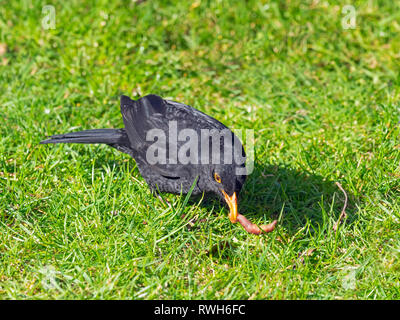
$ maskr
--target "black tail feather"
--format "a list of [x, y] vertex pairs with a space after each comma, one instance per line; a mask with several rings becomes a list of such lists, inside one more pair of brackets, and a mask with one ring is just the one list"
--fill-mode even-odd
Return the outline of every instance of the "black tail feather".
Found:
[[128, 142], [128, 138], [126, 134], [124, 129], [94, 129], [92, 130], [87, 130], [78, 132], [74, 132], [63, 134], [50, 136], [48, 139], [41, 141], [40, 144], [72, 143], [93, 144], [101, 143], [104, 144], [119, 144], [123, 145]]

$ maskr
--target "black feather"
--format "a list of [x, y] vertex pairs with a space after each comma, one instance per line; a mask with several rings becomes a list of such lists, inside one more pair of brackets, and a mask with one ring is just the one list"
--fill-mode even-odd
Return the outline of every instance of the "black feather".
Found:
[[101, 143], [104, 144], [115, 144], [126, 143], [128, 140], [124, 129], [91, 129], [93, 130], [88, 130], [57, 135], [50, 136], [48, 139], [41, 141], [40, 144], [72, 143], [93, 144]]
[[[218, 167], [219, 173], [223, 181], [222, 186], [216, 184], [212, 177], [216, 167], [212, 164], [202, 164], [199, 158], [197, 164], [168, 163], [162, 164], [150, 164], [146, 158], [146, 152], [153, 142], [145, 140], [149, 130], [156, 128], [168, 132], [170, 122], [175, 121], [178, 131], [187, 128], [194, 129], [200, 138], [202, 129], [229, 130], [225, 125], [213, 118], [187, 105], [164, 99], [155, 95], [149, 95], [135, 101], [126, 96], [121, 96], [121, 112], [125, 128], [121, 129], [98, 129], [54, 135], [40, 142], [41, 144], [60, 143], [101, 143], [109, 145], [132, 156], [136, 161], [141, 174], [152, 190], [158, 190], [162, 192], [179, 193], [188, 193], [194, 180], [198, 178], [197, 182], [191, 194], [199, 194], [203, 192], [215, 192], [221, 197], [221, 187], [229, 194], [240, 191], [245, 180], [246, 175], [238, 176], [234, 172], [237, 164], [227, 164]], [[172, 146], [179, 149], [186, 141], [168, 141], [168, 148]], [[165, 154], [170, 155], [171, 150], [167, 149]], [[244, 151], [242, 147], [240, 153], [244, 155]], [[237, 139], [233, 133], [229, 131], [233, 137]], [[220, 148], [224, 148], [221, 142]]]

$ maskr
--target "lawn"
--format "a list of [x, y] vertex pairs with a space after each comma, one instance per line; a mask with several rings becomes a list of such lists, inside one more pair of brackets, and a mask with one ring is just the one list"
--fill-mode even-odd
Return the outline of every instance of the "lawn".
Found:
[[[400, 147], [398, 123], [400, 119], [400, 4], [396, 1], [195, 1], [2, 1], [0, 8], [0, 227], [0, 299], [400, 299]], [[118, 128], [123, 126], [119, 108], [119, 95], [124, 94], [136, 98], [151, 93], [185, 103], [209, 114], [232, 128], [255, 130], [255, 167], [239, 197], [239, 211], [260, 225], [279, 219], [276, 231], [259, 237], [246, 233], [240, 225], [229, 223], [227, 207], [217, 201], [164, 194], [170, 205], [162, 202], [151, 194], [130, 157], [104, 145], [38, 145], [39, 141], [48, 135], [94, 128]], [[54, 6], [55, 22], [53, 29], [49, 19], [48, 3]], [[347, 7], [348, 3], [355, 9], [356, 19], [349, 22]], [[343, 207], [347, 216], [338, 224]]]

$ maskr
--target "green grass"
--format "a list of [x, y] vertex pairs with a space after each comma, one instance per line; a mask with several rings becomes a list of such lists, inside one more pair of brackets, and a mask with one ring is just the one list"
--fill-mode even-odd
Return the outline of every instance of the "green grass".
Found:
[[[42, 8], [47, 1], [3, 1], [0, 7], [0, 193], [0, 299], [400, 299], [400, 293], [400, 181], [399, 103], [400, 93], [400, 4], [396, 1], [351, 1], [357, 11], [356, 29], [342, 29], [342, 9], [349, 1], [217, 1], [186, 2], [182, 1], [52, 1], [56, 10], [56, 29], [42, 29]], [[272, 233], [262, 236], [248, 235], [240, 226], [229, 222], [227, 208], [214, 201], [186, 201], [184, 196], [165, 195], [171, 207], [152, 197], [132, 158], [108, 147], [95, 145], [37, 145], [47, 135], [92, 128], [122, 127], [118, 95], [125, 94], [134, 97], [153, 93], [192, 105], [234, 128], [255, 129], [255, 171], [248, 179], [239, 198], [239, 211], [260, 224], [279, 219], [278, 228]], [[334, 226], [344, 205], [344, 196], [335, 182], [340, 182], [348, 195], [347, 218], [335, 232]]]

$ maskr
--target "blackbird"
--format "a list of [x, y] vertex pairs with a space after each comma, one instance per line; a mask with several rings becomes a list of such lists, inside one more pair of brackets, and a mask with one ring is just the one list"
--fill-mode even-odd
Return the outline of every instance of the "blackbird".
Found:
[[[135, 101], [126, 96], [122, 95], [120, 99], [121, 112], [125, 128], [115, 129], [95, 129], [50, 136], [39, 143], [44, 144], [59, 143], [106, 144], [128, 154], [135, 159], [140, 173], [153, 192], [165, 192], [179, 194], [188, 194], [192, 188], [192, 195], [207, 194], [214, 193], [221, 199], [226, 201], [230, 209], [229, 218], [232, 223], [239, 221], [249, 233], [261, 234], [262, 231], [237, 212], [237, 195], [241, 190], [246, 178], [245, 153], [242, 144], [235, 134], [219, 121], [187, 105], [173, 101], [163, 99], [156, 95], [150, 94]], [[265, 227], [261, 227], [265, 232], [272, 231]]]

